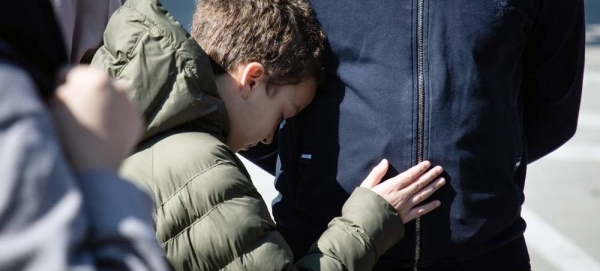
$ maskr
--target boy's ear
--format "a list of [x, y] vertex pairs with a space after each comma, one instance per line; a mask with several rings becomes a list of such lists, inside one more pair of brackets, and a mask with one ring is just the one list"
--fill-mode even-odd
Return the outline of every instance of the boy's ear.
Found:
[[257, 62], [251, 62], [243, 67], [242, 74], [240, 79], [240, 83], [242, 87], [241, 94], [243, 98], [247, 98], [253, 90], [254, 90], [259, 86], [264, 83], [265, 74], [265, 70], [263, 65]]

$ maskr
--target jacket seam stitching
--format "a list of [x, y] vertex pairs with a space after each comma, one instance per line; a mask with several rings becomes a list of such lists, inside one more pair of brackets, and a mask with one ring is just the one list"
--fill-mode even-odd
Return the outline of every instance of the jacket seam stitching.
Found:
[[347, 222], [344, 222], [342, 225], [338, 224], [333, 224], [341, 228], [352, 235], [353, 232], [357, 234], [366, 241], [366, 243], [368, 246], [368, 248], [372, 248], [376, 256], [379, 255], [377, 249], [377, 247], [373, 245], [373, 240], [362, 232], [358, 231], [359, 230], [354, 229], [354, 227], [349, 226]]
[[[163, 242], [164, 243], [160, 246], [163, 248], [167, 245], [166, 244], [173, 240], [177, 238], [189, 229], [201, 221], [206, 217], [209, 215], [216, 209], [222, 205], [234, 199], [235, 198], [231, 198], [223, 201], [219, 203], [210, 209], [203, 215], [195, 220], [195, 221], [188, 226], [183, 229], [176, 235]], [[245, 194], [255, 189], [256, 188], [252, 187], [241, 191], [239, 194]]]
[[[124, 69], [127, 67], [131, 60], [131, 52], [133, 52], [138, 45], [140, 40], [141, 40], [142, 36], [149, 32], [149, 29], [147, 29], [143, 31], [141, 35], [136, 38], [135, 43], [132, 47], [132, 48], [127, 51], [125, 55], [125, 64], [124, 64], [119, 68], [117, 70], [115, 77], [118, 78]], [[140, 13], [131, 8], [127, 6], [122, 6], [123, 9], [127, 9], [127, 10], [136, 12], [138, 15], [142, 15]], [[118, 59], [113, 55], [105, 44], [105, 45], [102, 46], [107, 48], [106, 52], [107, 51], [113, 58], [114, 59]], [[144, 19], [146, 19], [145, 16]]]
[[[155, 158], [154, 153], [154, 145], [151, 149], [151, 168], [152, 184], [154, 191], [158, 191], [156, 184], [155, 177], [155, 169], [154, 162]], [[154, 193], [154, 201], [157, 202], [157, 193]]]
[[[147, 16], [135, 9], [127, 6], [122, 7], [125, 8], [135, 13], [144, 18], [144, 20], [151, 26], [147, 26], [143, 34], [149, 34], [151, 29], [158, 29], [162, 33], [164, 38], [168, 40], [167, 44], [178, 54], [181, 49], [182, 44], [178, 43], [176, 38], [172, 38], [165, 34], [166, 31], [164, 27], [161, 27], [161, 24], [156, 22]], [[138, 39], [132, 49], [128, 54], [130, 54], [134, 50], [141, 39], [142, 34]], [[184, 31], [186, 30], [182, 28]]]
[[144, 37], [148, 35], [149, 35], [149, 29], [145, 31], [138, 37], [138, 38], [136, 42], [132, 48], [126, 54], [126, 62], [118, 71], [116, 75], [116, 77], [119, 77], [121, 75], [122, 71], [126, 69], [131, 62], [131, 61], [133, 58], [132, 54], [137, 48], [143, 38]]
[[127, 53], [127, 56], [130, 56], [132, 53], [137, 47], [139, 43], [142, 39], [142, 37], [150, 32], [152, 28], [156, 28], [158, 26], [153, 21], [149, 20], [147, 16], [146, 16], [140, 12], [132, 8], [126, 6], [123, 8], [125, 8], [131, 11], [144, 18], [144, 21], [146, 21], [151, 25], [146, 27], [142, 34], [137, 39], [134, 45]]
[[222, 161], [218, 161], [217, 163], [202, 171], [189, 178], [183, 185], [168, 198], [166, 199], [157, 206], [157, 209], [161, 208], [171, 199], [179, 194], [179, 192], [188, 186], [188, 184], [196, 178], [209, 171], [219, 166], [224, 165], [228, 165], [235, 166], [231, 163]]
[[[240, 255], [234, 258], [230, 261], [228, 262], [223, 266], [219, 268], [219, 270], [223, 270], [232, 264], [237, 260], [242, 258], [245, 255], [249, 254], [252, 251], [250, 251], [247, 249], [240, 253]], [[261, 239], [257, 240], [260, 241], [260, 240]]]
[[247, 251], [247, 250], [241, 253], [241, 254], [230, 261], [220, 268], [219, 269], [219, 270], [223, 270], [232, 264], [237, 260], [242, 258], [245, 255], [249, 254], [252, 251]]
[[[132, 54], [137, 48], [143, 38], [149, 34], [152, 28], [158, 28], [157, 24], [153, 22], [154, 21], [148, 19], [148, 17], [143, 14], [135, 9], [128, 6], [123, 6], [122, 8], [130, 11], [137, 14], [137, 15], [142, 17], [147, 22], [151, 25], [150, 26], [146, 26], [145, 29], [137, 38], [134, 45], [127, 51], [125, 55], [126, 63], [120, 68], [116, 74], [116, 77], [119, 77], [121, 73], [128, 65], [131, 61], [133, 59]], [[173, 47], [170, 41], [168, 43]], [[145, 26], [143, 23], [141, 24]]]

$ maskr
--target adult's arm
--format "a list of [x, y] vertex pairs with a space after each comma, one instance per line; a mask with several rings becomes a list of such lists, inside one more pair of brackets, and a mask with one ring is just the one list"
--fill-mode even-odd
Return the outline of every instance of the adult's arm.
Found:
[[528, 35], [527, 43], [524, 55], [524, 73], [522, 89], [524, 101], [524, 125], [527, 148], [528, 162], [533, 162], [558, 148], [573, 136], [576, 130], [582, 89], [585, 42], [584, 0], [543, 0], [539, 2], [539, 7], [532, 30]]

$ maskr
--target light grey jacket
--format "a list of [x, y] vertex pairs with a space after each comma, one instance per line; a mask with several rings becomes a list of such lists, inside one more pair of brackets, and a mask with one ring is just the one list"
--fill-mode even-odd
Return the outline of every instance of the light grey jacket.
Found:
[[38, 96], [36, 87], [27, 73], [13, 65], [0, 60], [0, 270], [139, 270], [166, 270], [166, 266], [153, 234], [151, 212], [152, 203], [144, 193], [112, 172], [105, 171], [87, 172], [75, 175], [64, 157], [49, 114]]

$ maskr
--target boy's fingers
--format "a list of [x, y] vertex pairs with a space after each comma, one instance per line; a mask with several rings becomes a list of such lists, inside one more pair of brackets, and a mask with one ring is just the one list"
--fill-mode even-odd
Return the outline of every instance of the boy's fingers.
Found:
[[424, 215], [432, 211], [437, 208], [441, 205], [440, 201], [436, 200], [420, 206], [415, 207], [411, 209], [406, 217], [406, 221], [403, 222], [406, 223], [416, 218]]
[[432, 164], [428, 161], [423, 161], [415, 166], [400, 174], [404, 178], [408, 179], [412, 181], [416, 179], [424, 173], [431, 165]]
[[[423, 161], [404, 172], [400, 174], [389, 180], [391, 182], [398, 182], [397, 186], [399, 190], [403, 189], [412, 183], [422, 175], [432, 164], [428, 161]], [[411, 192], [412, 195], [415, 192]]]
[[371, 189], [372, 188], [378, 184], [379, 184], [381, 180], [385, 175], [388, 169], [389, 164], [387, 160], [383, 159], [370, 173], [366, 178], [361, 184], [360, 186], [363, 187]]
[[413, 195], [417, 193], [423, 189], [425, 187], [440, 174], [443, 172], [443, 168], [440, 166], [436, 166], [427, 172], [418, 177], [417, 181], [415, 181], [407, 185], [406, 191], [409, 195]]
[[430, 183], [427, 187], [418, 192], [411, 198], [410, 202], [413, 206], [418, 204], [425, 200], [445, 184], [445, 179], [443, 178], [439, 178], [434, 182]]

